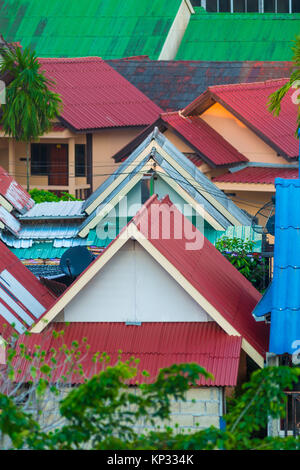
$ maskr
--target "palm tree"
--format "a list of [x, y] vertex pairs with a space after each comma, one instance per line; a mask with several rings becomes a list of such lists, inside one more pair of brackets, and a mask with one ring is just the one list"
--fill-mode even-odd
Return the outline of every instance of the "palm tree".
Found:
[[[288, 82], [274, 93], [270, 95], [268, 104], [268, 108], [274, 115], [278, 116], [280, 112], [281, 108], [281, 103], [284, 97], [291, 88], [300, 88], [300, 35], [295, 40], [292, 49], [294, 54], [292, 59], [293, 63], [293, 69]], [[298, 106], [297, 129], [296, 134], [298, 137], [298, 133], [300, 126], [300, 106]]]
[[1, 106], [2, 114], [0, 117], [0, 122], [6, 135], [26, 143], [27, 181], [27, 191], [29, 191], [29, 180], [30, 144], [31, 140], [36, 140], [51, 129], [53, 121], [58, 115], [60, 111], [62, 102], [60, 96], [48, 88], [53, 87], [54, 82], [46, 77], [41, 69], [37, 58], [34, 53], [28, 48], [22, 50], [19, 46], [12, 49], [1, 49], [2, 60], [0, 64], [0, 75], [8, 73], [12, 79], [6, 89], [6, 103]]

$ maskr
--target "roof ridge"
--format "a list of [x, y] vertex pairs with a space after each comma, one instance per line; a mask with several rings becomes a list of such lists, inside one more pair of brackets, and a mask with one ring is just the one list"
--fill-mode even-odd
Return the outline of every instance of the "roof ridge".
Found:
[[266, 81], [254, 82], [250, 83], [244, 82], [233, 84], [214, 85], [207, 88], [208, 91], [213, 92], [213, 90], [217, 90], [220, 89], [224, 90], [226, 88], [232, 89], [235, 88], [241, 88], [245, 86], [247, 86], [247, 88], [253, 88], [253, 89], [257, 88], [268, 87], [268, 85], [272, 86], [276, 83], [281, 83], [285, 82], [290, 79], [287, 77], [285, 78], [280, 78], [265, 80]]

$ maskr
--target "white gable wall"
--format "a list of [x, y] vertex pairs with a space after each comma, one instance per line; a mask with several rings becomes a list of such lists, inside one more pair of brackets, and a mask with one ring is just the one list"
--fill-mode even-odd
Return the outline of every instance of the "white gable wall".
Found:
[[56, 321], [87, 322], [107, 321], [111, 322], [184, 321], [213, 321], [210, 317], [158, 263], [135, 240], [129, 240], [124, 246], [65, 308], [64, 314], [57, 317]]

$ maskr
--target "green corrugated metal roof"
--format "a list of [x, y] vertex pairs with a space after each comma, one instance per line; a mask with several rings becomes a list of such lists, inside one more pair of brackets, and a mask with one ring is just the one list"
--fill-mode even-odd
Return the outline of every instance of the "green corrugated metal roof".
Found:
[[23, 47], [30, 46], [34, 49], [39, 57], [66, 57], [99, 56], [105, 59], [111, 59], [139, 55], [147, 55], [152, 59], [157, 59], [161, 51], [170, 28], [176, 15], [182, 0], [91, 0], [87, 2], [83, 0], [53, 0], [45, 2], [38, 0], [1, 0], [0, 30], [7, 42], [20, 41]]
[[177, 60], [225, 61], [243, 61], [247, 60], [268, 61], [286, 61], [291, 60], [292, 56], [291, 48], [293, 39], [300, 34], [300, 14], [289, 14], [227, 13], [209, 13], [199, 8], [195, 8], [196, 15], [192, 15], [176, 57]]

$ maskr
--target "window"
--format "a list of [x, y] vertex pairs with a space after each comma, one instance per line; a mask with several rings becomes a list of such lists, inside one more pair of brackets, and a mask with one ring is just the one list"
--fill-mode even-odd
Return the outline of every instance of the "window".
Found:
[[206, 3], [206, 10], [210, 12], [245, 12], [250, 13], [254, 12], [277, 13], [293, 13], [300, 12], [300, 0], [230, 0], [203, 0], [201, 4], [205, 7]]
[[31, 174], [34, 175], [48, 175], [49, 163], [49, 146], [46, 144], [32, 144], [31, 147]]
[[299, 13], [300, 11], [300, 0], [293, 0], [292, 5], [292, 12], [295, 13]]
[[78, 177], [85, 177], [86, 175], [86, 146], [83, 144], [75, 144], [75, 176]]
[[234, 0], [234, 5], [233, 3], [234, 11], [235, 12], [258, 12], [258, 0]]

